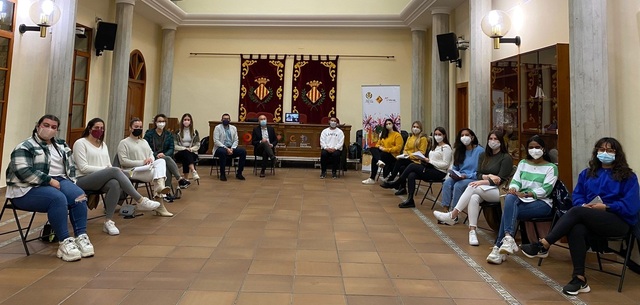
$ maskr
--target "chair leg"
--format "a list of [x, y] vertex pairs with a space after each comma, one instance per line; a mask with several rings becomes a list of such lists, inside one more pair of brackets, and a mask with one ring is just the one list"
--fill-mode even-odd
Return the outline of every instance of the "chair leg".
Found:
[[[422, 200], [421, 202], [421, 206], [423, 204], [424, 200], [425, 200], [427, 195], [431, 189], [432, 187], [432, 183], [429, 183], [428, 187], [427, 185], [427, 190], [426, 190]], [[417, 193], [417, 189], [419, 188], [416, 188], [416, 195]], [[419, 183], [423, 182], [422, 181], [421, 179]], [[432, 208], [433, 210], [433, 207]]]
[[618, 292], [621, 292], [627, 267], [627, 263], [628, 263], [630, 259], [631, 253], [632, 252], [635, 240], [635, 236], [634, 235], [630, 233], [629, 235], [630, 237], [628, 241], [628, 244], [625, 259], [623, 263], [622, 273], [621, 274], [619, 283]]

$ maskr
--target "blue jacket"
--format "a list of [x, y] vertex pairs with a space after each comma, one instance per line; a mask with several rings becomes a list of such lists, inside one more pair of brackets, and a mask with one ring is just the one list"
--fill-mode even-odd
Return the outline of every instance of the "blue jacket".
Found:
[[630, 225], [635, 225], [638, 221], [638, 213], [640, 210], [640, 189], [637, 177], [634, 173], [628, 179], [621, 181], [617, 181], [612, 178], [610, 169], [599, 169], [596, 177], [588, 177], [588, 169], [584, 169], [580, 174], [572, 195], [573, 206], [580, 206], [583, 204], [591, 202], [596, 196], [600, 196], [602, 202], [606, 204], [610, 211], [620, 216], [626, 222]]

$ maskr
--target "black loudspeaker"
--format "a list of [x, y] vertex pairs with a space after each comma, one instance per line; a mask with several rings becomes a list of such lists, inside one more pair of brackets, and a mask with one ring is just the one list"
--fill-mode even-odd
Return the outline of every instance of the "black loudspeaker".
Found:
[[117, 24], [113, 23], [103, 22], [102, 21], [98, 23], [96, 32], [95, 41], [94, 45], [96, 50], [96, 55], [99, 56], [101, 55], [103, 50], [113, 50], [116, 38]]
[[437, 41], [440, 61], [453, 61], [459, 59], [459, 53], [457, 45], [457, 36], [453, 32], [451, 33], [441, 34], [437, 35]]

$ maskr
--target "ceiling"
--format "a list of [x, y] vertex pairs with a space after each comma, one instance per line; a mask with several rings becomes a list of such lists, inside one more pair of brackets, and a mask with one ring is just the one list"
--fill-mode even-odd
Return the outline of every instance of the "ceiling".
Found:
[[[326, 0], [322, 3], [338, 5], [342, 1], [351, 1], [350, 5], [342, 5], [340, 12], [329, 8], [322, 8], [305, 6], [304, 0], [281, 0], [268, 2], [282, 5], [278, 8], [265, 7], [258, 5], [239, 6], [235, 0], [183, 0], [173, 2], [169, 0], [137, 0], [135, 7], [135, 12], [167, 28], [190, 26], [198, 27], [203, 26], [232, 26], [236, 27], [257, 26], [298, 27], [354, 27], [405, 28], [430, 28], [432, 11], [441, 11], [450, 12], [467, 0]], [[262, 2], [262, 0], [248, 0], [242, 3], [255, 4]], [[364, 10], [359, 3], [369, 5]], [[225, 9], [215, 9], [222, 6]], [[225, 5], [230, 1], [234, 3]]]

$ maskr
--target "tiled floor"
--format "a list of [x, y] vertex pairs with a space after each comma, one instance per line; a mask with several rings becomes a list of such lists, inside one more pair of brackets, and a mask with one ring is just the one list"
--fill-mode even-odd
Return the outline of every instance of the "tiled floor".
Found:
[[[79, 262], [67, 263], [55, 257], [56, 245], [33, 242], [29, 244], [34, 253], [26, 258], [19, 241], [6, 241], [14, 235], [0, 237], [0, 294], [1, 304], [107, 304], [324, 305], [505, 304], [509, 303], [536, 304], [637, 304], [640, 299], [640, 276], [632, 272], [627, 273], [623, 294], [616, 292], [618, 278], [588, 270], [592, 292], [571, 299], [552, 289], [540, 276], [563, 286], [569, 280], [570, 262], [567, 249], [554, 248], [541, 267], [535, 266], [536, 261], [517, 256], [498, 266], [485, 263], [494, 232], [482, 231], [480, 247], [468, 247], [466, 226], [445, 227], [435, 224], [428, 203], [415, 210], [397, 208], [400, 198], [376, 185], [366, 186], [359, 183], [367, 176], [351, 170], [343, 178], [319, 180], [319, 170], [280, 168], [275, 175], [261, 179], [246, 172], [247, 180], [221, 182], [210, 176], [183, 192], [183, 198], [167, 206], [176, 215], [169, 219], [148, 214], [134, 219], [115, 219], [122, 235], [111, 237], [102, 232], [102, 219], [90, 220], [89, 233], [96, 250], [95, 257], [83, 259]], [[0, 230], [13, 228], [15, 224], [4, 217]], [[39, 227], [45, 220], [41, 214], [36, 221]], [[526, 268], [542, 271], [537, 275]]]

